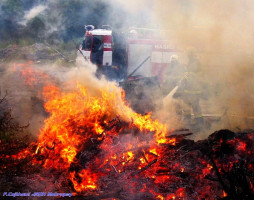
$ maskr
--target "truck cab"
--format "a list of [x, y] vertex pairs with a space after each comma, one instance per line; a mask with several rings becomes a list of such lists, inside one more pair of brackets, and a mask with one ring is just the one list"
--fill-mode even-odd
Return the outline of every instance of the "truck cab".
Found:
[[94, 29], [93, 25], [86, 26], [86, 33], [82, 44], [80, 49], [82, 53], [86, 60], [96, 65], [97, 67], [97, 76], [105, 75], [108, 79], [112, 80], [122, 78], [121, 74], [123, 74], [122, 70], [126, 64], [124, 61], [125, 54], [121, 58], [118, 54], [121, 52], [125, 52], [125, 49], [119, 50], [116, 43], [114, 50], [113, 49], [114, 44], [113, 37], [112, 29], [108, 26], [103, 26], [102, 29]]

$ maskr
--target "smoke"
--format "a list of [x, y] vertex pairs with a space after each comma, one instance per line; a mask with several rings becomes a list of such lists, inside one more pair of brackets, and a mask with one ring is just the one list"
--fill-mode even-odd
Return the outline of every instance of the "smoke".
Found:
[[153, 10], [154, 2], [155, 1], [149, 0], [141, 0], [137, 1], [133, 0], [128, 1], [120, 0], [112, 0], [108, 1], [105, 1], [109, 7], [108, 10], [107, 16], [108, 20], [108, 24], [112, 25], [115, 28], [127, 29], [131, 27], [135, 27], [144, 28], [144, 27], [151, 28], [155, 27], [156, 22], [153, 20], [155, 19]]
[[58, 36], [58, 40], [60, 41], [61, 39], [60, 35], [66, 30], [65, 18], [65, 14], [63, 10], [60, 8], [63, 8], [60, 1], [56, 1], [48, 0], [44, 2], [46, 3], [39, 4], [29, 10], [25, 12], [23, 19], [20, 23], [25, 26], [29, 25], [29, 22], [33, 22], [33, 21], [37, 16], [38, 18], [40, 23], [39, 24], [37, 20], [34, 24], [32, 24], [35, 28], [36, 30], [36, 26], [41, 27], [41, 31], [38, 33], [40, 37], [44, 38], [55, 37], [54, 34]]
[[[1, 91], [7, 93], [6, 98], [10, 107], [12, 108], [12, 112], [14, 119], [18, 121], [22, 127], [29, 124], [28, 131], [37, 137], [40, 129], [44, 126], [44, 121], [49, 115], [44, 108], [44, 104], [46, 100], [42, 94], [44, 86], [52, 85], [52, 84], [59, 88], [61, 92], [71, 92], [79, 90], [76, 83], [80, 83], [87, 91], [90, 96], [103, 98], [103, 95], [110, 95], [112, 109], [108, 117], [112, 119], [118, 115], [124, 120], [130, 122], [131, 120], [130, 116], [126, 115], [126, 112], [132, 112], [130, 108], [126, 106], [122, 98], [122, 90], [117, 86], [116, 82], [111, 82], [102, 77], [100, 80], [95, 76], [96, 66], [90, 63], [87, 63], [84, 59], [78, 58], [75, 66], [70, 67], [69, 65], [63, 66], [57, 62], [48, 64], [43, 64], [24, 61], [18, 61], [4, 64], [2, 73], [1, 74]], [[101, 93], [105, 90], [105, 94]], [[5, 95], [3, 92], [2, 97]]]
[[223, 115], [219, 123], [212, 125], [211, 130], [222, 128], [251, 128], [250, 122], [252, 117], [254, 116], [253, 97], [252, 93], [254, 84], [253, 79], [253, 68], [254, 60], [252, 55], [254, 50], [253, 41], [254, 28], [250, 25], [254, 22], [253, 10], [254, 4], [252, 0], [236, 1], [211, 1], [193, 0], [189, 1], [183, 0], [162, 0], [155, 3], [157, 21], [161, 27], [169, 30], [169, 34], [166, 36], [167, 40], [172, 40], [176, 43], [178, 48], [184, 55], [180, 61], [183, 65], [187, 65], [186, 58], [190, 52], [194, 53], [201, 63], [201, 70], [199, 74], [200, 84], [203, 89], [204, 98], [201, 102], [204, 114], [213, 115]]
[[149, 7], [146, 5], [149, 5], [151, 1], [139, 0], [141, 1], [129, 0], [131, 1], [117, 0], [114, 1], [112, 0], [110, 1], [112, 5], [114, 4], [118, 4], [119, 7], [123, 7], [122, 8], [130, 13], [134, 13], [138, 12], [143, 9], [147, 9]]
[[[101, 25], [108, 24], [115, 28], [128, 28], [132, 26], [145, 27], [150, 27], [153, 23], [152, 8], [153, 4], [152, 0], [146, 1], [128, 1], [128, 2], [120, 0], [114, 1], [97, 0], [91, 1], [87, 0], [69, 1], [60, 1], [46, 0], [42, 1], [39, 0], [35, 1], [23, 1], [14, 6], [6, 0], [2, 3], [6, 9], [5, 8], [4, 15], [7, 20], [12, 19], [12, 13], [16, 12], [17, 24], [15, 20], [14, 26], [20, 29], [16, 30], [23, 38], [30, 34], [34, 37], [38, 37], [44, 39], [48, 39], [50, 38], [68, 40], [77, 37], [82, 37], [84, 34], [84, 25], [93, 24], [96, 28], [100, 28]], [[10, 14], [10, 17], [6, 16]]]
[[48, 7], [44, 5], [38, 5], [32, 8], [28, 11], [26, 12], [24, 16], [24, 20], [20, 22], [22, 25], [26, 25], [28, 21], [32, 20], [34, 18], [46, 10]]
[[0, 2], [0, 15], [1, 17], [3, 13], [2, 8], [4, 2]]

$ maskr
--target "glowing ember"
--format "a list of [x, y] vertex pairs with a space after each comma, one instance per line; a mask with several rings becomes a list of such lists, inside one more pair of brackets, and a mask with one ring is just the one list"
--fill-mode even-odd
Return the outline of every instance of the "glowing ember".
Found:
[[243, 142], [239, 141], [237, 146], [237, 150], [242, 151], [246, 151], [246, 148], [247, 144]]
[[77, 192], [81, 192], [82, 191], [91, 189], [92, 190], [96, 189], [97, 187], [96, 183], [97, 179], [96, 175], [91, 173], [90, 171], [83, 169], [77, 176], [79, 177], [80, 181], [78, 181], [75, 175], [75, 172], [71, 172], [70, 175], [70, 179], [71, 179], [75, 189]]

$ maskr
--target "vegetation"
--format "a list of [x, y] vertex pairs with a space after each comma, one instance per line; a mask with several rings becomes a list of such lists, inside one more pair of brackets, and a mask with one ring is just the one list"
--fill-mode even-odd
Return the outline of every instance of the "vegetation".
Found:
[[[47, 41], [51, 44], [58, 44], [72, 40], [77, 40], [84, 35], [84, 24], [93, 24], [97, 26], [108, 23], [108, 19], [107, 15], [109, 11], [106, 1], [94, 0], [93, 1], [87, 0], [58, 0], [54, 1], [50, 0], [2, 0], [0, 3], [0, 47], [4, 48], [10, 44], [27, 45], [36, 42]], [[40, 5], [46, 8], [30, 19], [25, 19], [26, 14], [34, 8]]]
[[0, 100], [0, 144], [2, 141], [7, 142], [12, 139], [16, 136], [18, 135], [18, 133], [22, 132], [24, 128], [25, 128], [28, 126], [22, 127], [16, 122], [12, 116], [12, 113], [10, 108], [8, 108], [8, 103], [5, 97], [1, 99]]

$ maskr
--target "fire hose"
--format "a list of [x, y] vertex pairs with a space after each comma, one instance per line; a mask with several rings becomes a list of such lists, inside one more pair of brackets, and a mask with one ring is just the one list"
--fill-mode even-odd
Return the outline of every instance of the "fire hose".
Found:
[[164, 106], [166, 102], [167, 102], [172, 98], [173, 98], [174, 95], [177, 91], [179, 87], [182, 83], [182, 81], [186, 78], [185, 74], [177, 83], [175, 87], [169, 92], [167, 96], [163, 98], [163, 102]]

